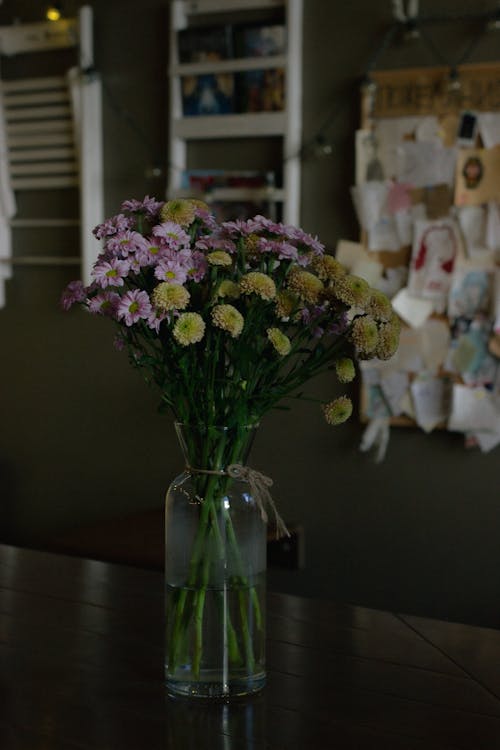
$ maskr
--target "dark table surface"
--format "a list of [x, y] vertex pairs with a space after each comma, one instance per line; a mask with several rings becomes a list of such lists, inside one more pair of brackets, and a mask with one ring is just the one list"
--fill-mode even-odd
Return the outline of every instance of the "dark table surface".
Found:
[[0, 750], [187, 750], [340, 749], [362, 748], [392, 750], [452, 748], [476, 750], [500, 748], [500, 632], [275, 593], [268, 594], [268, 684], [262, 693], [251, 699], [225, 704], [169, 699], [162, 684], [163, 640], [163, 579], [158, 572], [0, 545]]

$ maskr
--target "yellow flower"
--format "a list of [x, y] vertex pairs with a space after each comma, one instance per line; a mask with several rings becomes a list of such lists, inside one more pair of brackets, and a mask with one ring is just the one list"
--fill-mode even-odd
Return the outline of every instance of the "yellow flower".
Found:
[[212, 321], [215, 326], [228, 332], [233, 338], [237, 338], [241, 334], [244, 323], [244, 319], [240, 312], [236, 308], [231, 305], [225, 304], [217, 305], [212, 309]]
[[228, 279], [224, 279], [220, 284], [217, 291], [217, 296], [222, 298], [226, 297], [236, 299], [240, 296], [240, 290], [238, 284]]
[[352, 326], [351, 333], [352, 340], [357, 348], [358, 352], [362, 354], [371, 354], [376, 349], [378, 342], [378, 333], [377, 324], [371, 316], [364, 316], [355, 319]]
[[372, 315], [377, 321], [387, 322], [391, 317], [393, 311], [391, 303], [388, 297], [382, 292], [376, 289], [371, 289], [369, 298], [365, 306], [365, 310]]
[[289, 289], [297, 294], [305, 302], [313, 304], [317, 302], [323, 289], [323, 283], [318, 277], [307, 271], [297, 270], [290, 273], [288, 279], [287, 284]]
[[335, 368], [338, 380], [342, 383], [348, 383], [352, 381], [355, 377], [355, 368], [352, 359], [348, 358], [341, 358], [335, 362]]
[[267, 331], [267, 336], [274, 348], [280, 356], [285, 356], [290, 353], [291, 347], [291, 343], [288, 337], [284, 334], [277, 328], [268, 328]]
[[220, 250], [216, 250], [207, 254], [207, 260], [210, 265], [219, 266], [231, 266], [232, 262], [231, 256], [227, 252]]
[[193, 198], [190, 198], [189, 201], [191, 203], [195, 206], [195, 208], [208, 212], [210, 211], [210, 209], [207, 203], [201, 200]]
[[378, 340], [376, 348], [376, 355], [379, 359], [386, 360], [390, 359], [395, 353], [399, 345], [400, 327], [399, 321], [397, 322], [391, 322], [383, 323], [379, 326], [378, 333]]
[[331, 425], [338, 425], [346, 421], [352, 415], [353, 407], [351, 400], [346, 396], [342, 396], [335, 399], [322, 407], [323, 409], [326, 421]]
[[244, 294], [248, 295], [254, 293], [256, 294], [264, 300], [271, 300], [275, 298], [276, 294], [276, 287], [272, 278], [261, 272], [249, 272], [240, 279], [240, 291]]
[[346, 270], [342, 264], [331, 255], [326, 254], [322, 256], [316, 256], [312, 262], [312, 266], [320, 279], [324, 281], [337, 279], [345, 275], [346, 275]]
[[183, 227], [187, 227], [194, 221], [196, 213], [196, 206], [192, 201], [185, 199], [176, 199], [165, 202], [160, 212], [160, 218], [162, 222], [170, 221], [174, 222]]
[[363, 278], [353, 275], [347, 274], [336, 279], [334, 286], [336, 296], [347, 305], [363, 307], [368, 301], [370, 294], [370, 286]]
[[205, 323], [202, 318], [198, 313], [188, 312], [180, 315], [174, 326], [173, 333], [174, 337], [183, 347], [201, 341], [203, 338], [205, 330]]
[[190, 294], [182, 285], [175, 283], [162, 282], [154, 289], [151, 297], [154, 307], [162, 311], [167, 311], [176, 309], [179, 310], [185, 309], [189, 302], [190, 298]]
[[276, 301], [276, 313], [279, 318], [287, 318], [290, 316], [297, 304], [297, 298], [295, 294], [288, 290], [282, 290], [277, 294]]
[[251, 233], [247, 236], [244, 241], [245, 251], [250, 255], [255, 255], [258, 251], [260, 239], [259, 235]]

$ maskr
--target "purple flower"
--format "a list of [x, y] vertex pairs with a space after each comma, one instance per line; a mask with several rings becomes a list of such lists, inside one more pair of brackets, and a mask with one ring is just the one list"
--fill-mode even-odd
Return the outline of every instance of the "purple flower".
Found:
[[247, 236], [259, 229], [259, 225], [254, 219], [243, 220], [223, 222], [221, 225], [224, 230], [231, 236]]
[[92, 271], [92, 276], [94, 276], [96, 282], [101, 288], [105, 288], [109, 286], [124, 286], [123, 278], [126, 277], [130, 269], [130, 264], [126, 261], [112, 258], [109, 262], [105, 261], [95, 265]]
[[135, 257], [140, 266], [150, 266], [156, 264], [160, 258], [164, 256], [167, 247], [164, 242], [163, 238], [154, 236], [146, 238], [145, 246], [136, 251]]
[[60, 302], [62, 308], [67, 311], [71, 308], [73, 304], [83, 302], [86, 297], [86, 290], [82, 282], [78, 280], [74, 280], [69, 283], [61, 295]]
[[101, 314], [114, 317], [121, 297], [115, 292], [110, 292], [106, 291], [93, 296], [88, 302], [88, 308], [91, 313], [97, 314]]
[[338, 320], [335, 321], [328, 326], [327, 331], [328, 334], [337, 335], [342, 335], [347, 331], [349, 326], [349, 322], [347, 312], [344, 311], [339, 314]]
[[153, 308], [150, 314], [147, 319], [147, 323], [148, 327], [156, 331], [154, 332], [159, 333], [159, 329], [162, 321], [168, 317], [169, 313], [165, 311], [162, 311], [157, 308]]
[[121, 210], [135, 213], [140, 212], [145, 213], [148, 218], [155, 218], [164, 204], [149, 196], [145, 196], [142, 202], [135, 199], [132, 199], [124, 201], [121, 206]]
[[272, 234], [286, 236], [284, 230], [285, 228], [283, 224], [272, 221], [272, 220], [261, 215], [254, 216], [253, 222], [256, 230], [261, 230], [263, 229]]
[[152, 311], [152, 307], [146, 292], [136, 289], [127, 292], [121, 297], [117, 309], [117, 316], [119, 320], [123, 320], [127, 326], [131, 326], [141, 319], [148, 319]]
[[288, 238], [296, 241], [306, 249], [312, 251], [314, 255], [322, 255], [324, 252], [324, 245], [320, 242], [318, 238], [311, 235], [296, 227], [290, 226], [285, 226], [285, 234]]
[[161, 259], [156, 266], [154, 273], [155, 277], [162, 281], [173, 283], [184, 284], [187, 279], [187, 270], [182, 263], [175, 260]]
[[140, 233], [129, 230], [117, 233], [106, 242], [106, 250], [118, 257], [122, 257], [123, 258], [140, 250], [144, 250], [147, 246], [147, 241]]
[[133, 219], [127, 217], [120, 213], [119, 215], [112, 217], [94, 228], [93, 233], [96, 237], [98, 239], [114, 235], [118, 232], [124, 231], [133, 227], [134, 224]]
[[194, 247], [198, 250], [208, 251], [217, 250], [222, 250], [230, 254], [234, 254], [236, 251], [236, 245], [232, 240], [218, 233], [215, 233], [210, 236], [204, 236], [197, 240]]
[[189, 235], [177, 224], [171, 221], [168, 221], [154, 226], [152, 231], [155, 236], [163, 238], [168, 248], [177, 249], [184, 247], [189, 247], [190, 241]]
[[126, 339], [122, 334], [120, 330], [115, 336], [113, 340], [113, 342], [114, 348], [118, 350], [118, 351], [122, 351], [125, 347], [126, 343]]
[[204, 277], [207, 271], [208, 267], [208, 263], [205, 256], [202, 252], [196, 250], [191, 253], [191, 262], [192, 264], [188, 271], [188, 275], [192, 280], [196, 282], [200, 282]]
[[266, 239], [262, 237], [259, 241], [259, 249], [263, 252], [270, 252], [276, 255], [281, 260], [291, 260], [296, 261], [300, 258], [296, 247], [287, 242]]

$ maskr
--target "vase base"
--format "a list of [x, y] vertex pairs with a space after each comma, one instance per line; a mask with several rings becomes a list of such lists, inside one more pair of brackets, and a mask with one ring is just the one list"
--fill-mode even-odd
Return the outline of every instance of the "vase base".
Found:
[[211, 675], [206, 675], [205, 679], [197, 681], [191, 681], [166, 678], [165, 683], [167, 693], [171, 696], [205, 699], [228, 699], [242, 697], [254, 694], [260, 691], [264, 688], [266, 681], [266, 675], [264, 673], [248, 678], [231, 679], [228, 683], [216, 678], [211, 679]]

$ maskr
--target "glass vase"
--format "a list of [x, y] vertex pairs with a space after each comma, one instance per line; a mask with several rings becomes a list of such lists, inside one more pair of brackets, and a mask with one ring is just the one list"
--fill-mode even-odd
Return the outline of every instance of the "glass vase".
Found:
[[227, 468], [244, 466], [255, 433], [256, 427], [210, 427], [175, 424], [186, 464], [185, 470], [171, 483], [166, 496], [165, 523], [166, 641], [165, 656], [165, 679], [168, 694], [206, 698], [225, 698], [258, 692], [265, 684], [265, 589], [267, 526], [257, 498], [252, 496], [248, 481], [230, 476]]

